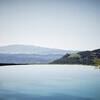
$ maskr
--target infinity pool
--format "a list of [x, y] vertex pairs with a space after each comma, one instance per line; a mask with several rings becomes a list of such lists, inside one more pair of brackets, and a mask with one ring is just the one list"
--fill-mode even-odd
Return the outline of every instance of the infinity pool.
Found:
[[6, 66], [0, 67], [0, 100], [100, 100], [100, 69], [97, 68], [93, 66], [77, 65], [19, 65], [17, 66]]

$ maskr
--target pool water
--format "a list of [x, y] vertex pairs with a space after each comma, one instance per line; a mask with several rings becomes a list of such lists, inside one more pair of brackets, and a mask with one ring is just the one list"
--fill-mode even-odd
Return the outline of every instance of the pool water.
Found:
[[100, 100], [100, 69], [97, 68], [93, 66], [77, 65], [18, 65], [16, 66], [6, 66], [0, 67], [0, 100]]

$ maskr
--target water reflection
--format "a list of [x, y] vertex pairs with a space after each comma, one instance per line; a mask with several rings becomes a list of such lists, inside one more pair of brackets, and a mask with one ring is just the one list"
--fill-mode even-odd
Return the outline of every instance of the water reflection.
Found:
[[94, 66], [94, 69], [100, 69], [100, 66]]

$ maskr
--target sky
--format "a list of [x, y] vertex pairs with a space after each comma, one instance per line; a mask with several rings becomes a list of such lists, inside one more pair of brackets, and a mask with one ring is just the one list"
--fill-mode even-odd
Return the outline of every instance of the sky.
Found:
[[68, 50], [91, 50], [95, 49], [100, 48], [100, 0], [0, 0], [0, 46], [9, 45], [20, 44], [33, 45], [45, 47], [56, 48]]

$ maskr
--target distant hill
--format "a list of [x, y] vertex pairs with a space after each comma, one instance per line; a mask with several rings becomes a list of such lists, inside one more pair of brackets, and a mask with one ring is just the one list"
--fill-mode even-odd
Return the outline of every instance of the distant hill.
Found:
[[66, 50], [56, 49], [43, 47], [28, 45], [8, 45], [10, 46], [6, 46], [0, 47], [0, 53], [3, 54], [1, 53], [6, 54], [33, 54], [44, 55], [55, 54], [53, 55], [57, 54], [60, 54], [65, 55], [63, 54], [77, 52], [77, 51]]
[[10, 63], [15, 64], [25, 64], [38, 63], [48, 63], [52, 61], [61, 57], [63, 56], [59, 54], [60, 55], [56, 54], [58, 55], [45, 55], [31, 54], [0, 54], [0, 63], [3, 64], [3, 63], [6, 64], [7, 63], [8, 64], [12, 64]]
[[41, 47], [28, 45], [10, 45], [8, 46], [0, 47], [0, 63], [3, 64], [23, 64], [38, 63], [48, 63], [54, 61], [54, 60], [59, 58], [63, 56], [63, 55], [67, 53], [72, 53], [77, 51], [70, 51], [66, 50], [54, 49]]
[[55, 60], [52, 62], [50, 63], [53, 64], [79, 64], [92, 65], [100, 65], [100, 49], [95, 49], [97, 50], [89, 51], [85, 51], [76, 53], [68, 54], [65, 55], [59, 59]]

